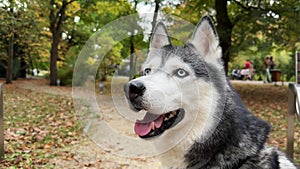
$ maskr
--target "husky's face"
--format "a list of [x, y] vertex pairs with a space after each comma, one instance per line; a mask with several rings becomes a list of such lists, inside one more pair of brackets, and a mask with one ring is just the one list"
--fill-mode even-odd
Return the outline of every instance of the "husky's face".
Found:
[[147, 112], [144, 118], [136, 121], [134, 129], [137, 135], [143, 138], [156, 138], [153, 136], [166, 137], [172, 137], [176, 131], [185, 129], [197, 119], [203, 121], [203, 125], [198, 126], [199, 130], [209, 123], [211, 109], [211, 105], [218, 99], [211, 81], [210, 69], [221, 70], [222, 66], [220, 60], [221, 54], [221, 50], [218, 45], [218, 38], [211, 21], [208, 17], [204, 17], [197, 26], [192, 38], [191, 42], [179, 47], [172, 46], [167, 32], [165, 26], [160, 22], [156, 27], [150, 43], [150, 47], [147, 59], [143, 65], [142, 70], [144, 76], [133, 80], [125, 85], [125, 90], [126, 96], [132, 109], [136, 111], [145, 110]]

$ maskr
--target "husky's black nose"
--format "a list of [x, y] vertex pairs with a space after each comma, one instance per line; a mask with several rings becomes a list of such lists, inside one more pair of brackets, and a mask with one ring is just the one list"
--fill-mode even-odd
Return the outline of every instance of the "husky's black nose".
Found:
[[133, 99], [139, 96], [143, 95], [144, 91], [145, 93], [146, 88], [142, 82], [136, 81], [131, 81], [133, 82], [129, 82], [128, 86], [129, 92], [128, 90], [129, 96], [132, 100]]

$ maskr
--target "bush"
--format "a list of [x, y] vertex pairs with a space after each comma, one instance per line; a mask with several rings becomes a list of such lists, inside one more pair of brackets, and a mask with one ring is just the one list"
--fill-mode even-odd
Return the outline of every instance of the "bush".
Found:
[[60, 79], [61, 85], [72, 85], [73, 69], [73, 67], [68, 66], [64, 66], [58, 70], [58, 79]]
[[296, 78], [297, 77], [293, 76], [287, 81], [294, 82], [296, 82]]

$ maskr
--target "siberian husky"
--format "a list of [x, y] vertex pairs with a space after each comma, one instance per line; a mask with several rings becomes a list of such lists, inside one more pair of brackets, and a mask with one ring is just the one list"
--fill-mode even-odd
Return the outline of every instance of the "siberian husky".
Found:
[[162, 165], [164, 168], [227, 169], [235, 169], [239, 168], [246, 169], [295, 169], [295, 166], [284, 154], [273, 147], [269, 147], [265, 144], [270, 131], [270, 127], [268, 123], [259, 119], [249, 112], [242, 102], [240, 97], [232, 87], [225, 76], [221, 59], [222, 53], [219, 43], [218, 36], [210, 18], [206, 16], [204, 16], [194, 30], [191, 41], [183, 46], [172, 46], [167, 30], [163, 23], [158, 23], [151, 38], [148, 56], [142, 68], [143, 76], [128, 82], [124, 87], [126, 97], [132, 109], [136, 111], [143, 110], [147, 112], [143, 120], [137, 120], [134, 127], [135, 133], [142, 139], [150, 140], [159, 139], [164, 140], [164, 144], [168, 144], [175, 140], [179, 140], [173, 148], [161, 155], [162, 161]]

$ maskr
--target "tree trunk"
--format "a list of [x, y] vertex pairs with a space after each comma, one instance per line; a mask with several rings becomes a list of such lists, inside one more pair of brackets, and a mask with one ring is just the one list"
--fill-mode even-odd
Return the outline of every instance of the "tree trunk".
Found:
[[50, 55], [51, 53], [50, 62], [50, 85], [57, 85], [57, 78], [58, 80], [57, 71], [57, 66], [58, 52], [58, 48], [60, 36], [58, 33], [59, 32], [53, 32], [52, 35], [52, 41], [51, 50]]
[[[13, 73], [13, 68], [14, 46], [14, 26], [12, 25], [11, 29], [11, 33], [12, 33], [10, 37], [9, 38], [7, 53], [8, 59], [8, 63], [6, 71], [6, 84], [10, 84], [12, 83]], [[14, 10], [13, 5], [12, 7], [13, 3], [11, 0], [9, 2], [11, 6], [10, 7], [9, 12], [13, 17]]]
[[134, 49], [133, 36], [134, 35], [131, 35], [130, 40], [130, 68], [129, 73], [130, 71], [129, 80], [132, 80], [134, 76], [134, 62], [133, 64], [134, 60], [135, 53]]
[[50, 85], [57, 85], [58, 76], [57, 75], [57, 68], [58, 50], [59, 42], [61, 38], [62, 28], [63, 22], [65, 19], [65, 13], [68, 5], [74, 1], [72, 0], [68, 2], [66, 1], [68, 0], [63, 0], [62, 5], [60, 9], [59, 8], [56, 14], [55, 11], [55, 7], [56, 5], [54, 0], [51, 0], [50, 3], [51, 8], [50, 13], [49, 19], [50, 21], [50, 30], [52, 34], [52, 42], [50, 54]]
[[224, 63], [224, 67], [226, 75], [228, 74], [228, 62], [230, 61], [230, 57], [231, 39], [231, 35], [233, 27], [233, 26], [229, 18], [227, 8], [227, 0], [215, 0], [215, 4], [216, 14], [217, 24], [216, 28], [219, 35], [220, 45], [222, 48], [223, 59]]
[[6, 84], [10, 84], [12, 83], [13, 73], [13, 63], [14, 47], [14, 34], [13, 32], [10, 38], [9, 37], [8, 52], [8, 63], [6, 71]]
[[160, 5], [160, 1], [162, 0], [155, 0], [155, 6], [153, 18], [152, 23], [152, 28], [150, 36], [151, 35], [152, 35], [153, 32], [156, 25], [158, 13]]

